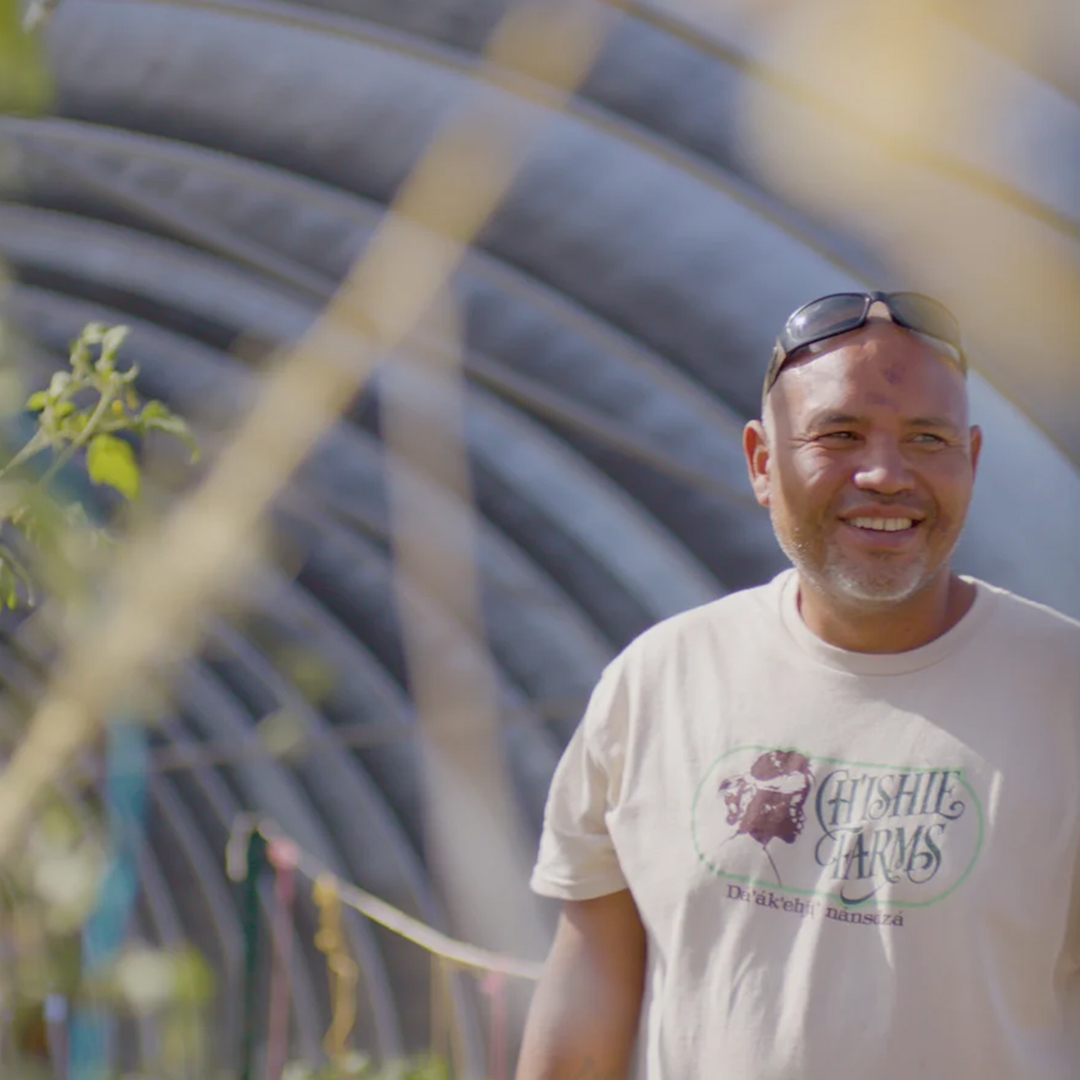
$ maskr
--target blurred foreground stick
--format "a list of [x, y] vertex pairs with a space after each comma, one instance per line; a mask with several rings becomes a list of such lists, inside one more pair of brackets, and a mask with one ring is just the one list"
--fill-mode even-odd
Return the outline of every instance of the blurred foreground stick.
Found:
[[[262, 513], [325, 429], [333, 423], [363, 383], [378, 358], [403, 341], [439, 297], [467, 247], [500, 203], [537, 132], [584, 78], [618, 11], [590, 0], [547, 0], [513, 6], [491, 36], [474, 92], [440, 132], [405, 183], [371, 243], [309, 333], [271, 370], [250, 412], [203, 483], [156, 528], [144, 530], [118, 558], [94, 624], [73, 637], [24, 738], [0, 778], [0, 862], [11, 853], [37, 800], [114, 710], [137, 706], [148, 679], [195, 647], [202, 617], [242, 572]], [[491, 83], [514, 89], [516, 100], [490, 92]]]

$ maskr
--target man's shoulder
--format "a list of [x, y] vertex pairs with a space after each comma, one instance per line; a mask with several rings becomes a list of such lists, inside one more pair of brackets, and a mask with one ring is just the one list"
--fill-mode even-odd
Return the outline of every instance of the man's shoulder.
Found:
[[710, 602], [666, 618], [640, 634], [623, 652], [620, 658], [623, 662], [633, 664], [664, 658], [676, 652], [724, 642], [725, 638], [741, 639], [758, 629], [773, 629], [779, 626], [779, 596], [788, 571], [764, 584], [732, 592]]
[[1018, 643], [1037, 646], [1053, 645], [1080, 655], [1080, 621], [1046, 604], [1032, 600], [1003, 588], [983, 581], [976, 581], [978, 587], [987, 591], [995, 602], [993, 625], [999, 633]]

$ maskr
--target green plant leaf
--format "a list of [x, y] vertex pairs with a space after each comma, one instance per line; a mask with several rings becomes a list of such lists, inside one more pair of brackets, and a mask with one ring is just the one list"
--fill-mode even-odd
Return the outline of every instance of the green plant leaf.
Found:
[[27, 410], [32, 411], [39, 411], [44, 408], [48, 401], [48, 395], [46, 391], [42, 390], [32, 394], [27, 401], [26, 406]]
[[160, 401], [152, 400], [144, 406], [137, 419], [138, 429], [142, 431], [159, 430], [172, 435], [182, 441], [189, 449], [191, 463], [199, 459], [199, 450], [197, 442], [184, 420], [173, 413]]
[[50, 381], [49, 389], [46, 392], [48, 397], [53, 398], [59, 397], [67, 388], [71, 381], [72, 376], [69, 372], [63, 371], [59, 371], [54, 373]]
[[[57, 426], [57, 431], [60, 436], [69, 439], [75, 439], [82, 433], [90, 419], [90, 415], [84, 411], [74, 415], [66, 416]], [[55, 415], [60, 416], [60, 412], [58, 408]]]
[[140, 487], [140, 471], [131, 446], [123, 440], [107, 434], [99, 434], [90, 441], [87, 454], [87, 467], [92, 482], [111, 486], [131, 500], [138, 498]]
[[104, 332], [101, 339], [101, 350], [103, 356], [114, 357], [130, 332], [128, 326], [119, 325], [111, 328]]

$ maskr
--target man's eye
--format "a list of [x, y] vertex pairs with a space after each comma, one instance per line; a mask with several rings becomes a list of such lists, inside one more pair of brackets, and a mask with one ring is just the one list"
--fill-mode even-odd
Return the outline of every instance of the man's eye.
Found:
[[845, 430], [836, 431], [826, 432], [818, 436], [819, 440], [837, 441], [838, 442], [851, 441], [857, 438], [856, 432]]
[[922, 433], [917, 433], [912, 437], [912, 441], [924, 445], [943, 445], [946, 441], [939, 435], [927, 431]]

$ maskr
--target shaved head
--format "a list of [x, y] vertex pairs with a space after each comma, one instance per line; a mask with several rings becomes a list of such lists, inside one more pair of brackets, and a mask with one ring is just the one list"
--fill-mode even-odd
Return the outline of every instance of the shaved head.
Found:
[[[818, 356], [832, 352], [853, 340], [862, 339], [870, 352], [893, 351], [889, 345], [898, 340], [887, 332], [874, 338], [873, 331], [881, 327], [891, 327], [898, 332], [923, 343], [926, 347], [955, 369], [959, 362], [959, 354], [951, 345], [931, 336], [897, 326], [888, 318], [872, 317], [864, 327], [852, 332], [809, 344], [800, 349], [794, 357], [785, 362], [775, 380], [762, 396], [761, 418], [767, 429], [770, 425], [772, 413], [770, 401], [777, 386], [783, 382], [784, 374], [792, 369], [804, 366]], [[896, 385], [903, 377], [895, 359], [885, 373], [886, 380]], [[957, 374], [964, 378], [958, 369]]]

